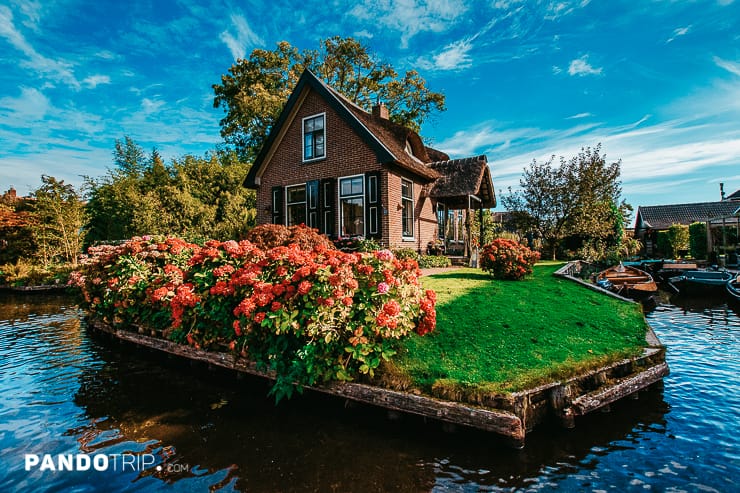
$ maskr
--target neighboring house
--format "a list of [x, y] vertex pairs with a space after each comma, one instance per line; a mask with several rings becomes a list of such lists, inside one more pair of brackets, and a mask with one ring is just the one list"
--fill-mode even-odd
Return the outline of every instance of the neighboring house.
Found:
[[388, 247], [405, 247], [424, 252], [429, 244], [438, 239], [444, 240], [448, 248], [463, 250], [470, 235], [465, 221], [470, 210], [495, 207], [496, 199], [486, 155], [452, 160], [444, 153], [426, 146], [417, 133], [389, 120], [388, 109], [383, 105], [376, 106], [368, 113], [328, 86], [309, 71], [304, 71], [246, 178], [245, 186], [257, 190], [257, 222], [293, 225], [304, 223], [333, 238], [360, 237], [373, 239]]
[[[656, 251], [658, 232], [667, 230], [673, 224], [689, 225], [695, 222], [710, 222], [715, 226], [736, 215], [740, 209], [740, 189], [721, 201], [697, 203], [654, 206], [642, 206], [638, 207], [635, 226], [635, 237], [642, 241], [647, 255], [655, 255]], [[730, 226], [735, 221], [727, 223]]]

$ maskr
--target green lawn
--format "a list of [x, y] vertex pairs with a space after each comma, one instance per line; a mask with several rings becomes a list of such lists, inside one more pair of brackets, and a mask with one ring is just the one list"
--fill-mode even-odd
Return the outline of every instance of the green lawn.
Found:
[[484, 395], [521, 390], [572, 375], [579, 371], [640, 353], [644, 346], [647, 326], [639, 305], [623, 302], [552, 275], [562, 264], [541, 263], [534, 267], [534, 275], [523, 281], [499, 281], [476, 269], [462, 269], [423, 278], [423, 286], [437, 291], [437, 331], [424, 337], [415, 336], [404, 340], [401, 352], [386, 369], [384, 377], [385, 384], [399, 388], [416, 388], [435, 395], [468, 400]]

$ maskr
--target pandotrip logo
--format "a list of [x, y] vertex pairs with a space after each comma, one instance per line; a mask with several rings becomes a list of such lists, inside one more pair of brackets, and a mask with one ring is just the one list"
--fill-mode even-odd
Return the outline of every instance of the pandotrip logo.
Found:
[[189, 465], [176, 463], [164, 463], [156, 465], [158, 459], [152, 454], [125, 454], [59, 454], [55, 455], [49, 454], [25, 454], [24, 466], [26, 471], [48, 471], [52, 472], [67, 471], [124, 472], [140, 472], [154, 468], [158, 472], [180, 473], [189, 471]]

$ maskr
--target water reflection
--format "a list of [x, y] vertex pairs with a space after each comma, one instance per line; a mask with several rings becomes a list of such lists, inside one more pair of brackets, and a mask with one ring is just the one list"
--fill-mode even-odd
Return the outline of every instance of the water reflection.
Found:
[[[275, 406], [261, 380], [172, 359], [88, 332], [68, 297], [0, 297], [0, 482], [9, 490], [152, 491], [177, 487], [177, 491], [468, 491], [603, 490], [642, 491], [646, 489], [728, 491], [739, 489], [734, 478], [740, 477], [740, 454], [736, 439], [740, 417], [738, 312], [717, 300], [710, 302], [668, 298], [647, 315], [662, 341], [669, 346], [668, 361], [672, 371], [665, 384], [640, 393], [639, 400], [627, 400], [612, 406], [612, 412], [579, 418], [575, 431], [546, 427], [528, 436], [525, 450], [512, 451], [490, 434], [462, 428], [447, 434], [438, 423], [412, 417], [389, 421], [383, 411], [309, 393]], [[79, 453], [154, 454], [158, 466], [135, 472], [53, 474], [23, 471], [23, 453]]]
[[[110, 342], [103, 340], [97, 350], [106, 365], [82, 373], [75, 401], [91, 419], [89, 425], [73, 432], [90, 438], [105, 434], [108, 440], [155, 444], [154, 451], [166, 451], [169, 463], [196, 465], [201, 474], [234, 477], [233, 489], [267, 491], [425, 491], [436, 487], [455, 488], [473, 484], [481, 488], [522, 488], [537, 482], [541, 474], [551, 478], [565, 478], [583, 462], [587, 467], [594, 462], [593, 450], [606, 450], [612, 442], [634, 443], [643, 431], [658, 433], [665, 429], [664, 413], [669, 409], [659, 388], [642, 393], [640, 400], [619, 404], [611, 414], [598, 415], [579, 421], [577, 430], [544, 429], [530, 435], [525, 451], [512, 451], [491, 434], [466, 429], [446, 434], [439, 423], [426, 423], [421, 418], [403, 417], [401, 421], [389, 421], [381, 409], [355, 405], [345, 407], [345, 402], [310, 393], [276, 407], [266, 396], [267, 384], [249, 376], [239, 381], [234, 374], [220, 370], [208, 371], [204, 365], [187, 365], [176, 359], [163, 362], [160, 353], [147, 354], [126, 345], [115, 344], [115, 351], [108, 351]], [[158, 475], [170, 482], [191, 478], [191, 474]]]

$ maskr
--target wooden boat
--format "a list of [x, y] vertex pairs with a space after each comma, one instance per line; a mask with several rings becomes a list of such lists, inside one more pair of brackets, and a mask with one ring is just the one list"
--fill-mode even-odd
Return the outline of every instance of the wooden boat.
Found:
[[691, 270], [669, 279], [669, 285], [673, 287], [678, 291], [686, 291], [691, 289], [704, 291], [723, 288], [734, 276], [731, 272], [724, 270]]
[[596, 278], [596, 284], [602, 287], [624, 294], [635, 297], [638, 296], [648, 296], [658, 291], [658, 287], [653, 278], [649, 273], [632, 266], [626, 266], [621, 263], [619, 265], [611, 267], [600, 272]]
[[725, 286], [727, 291], [730, 295], [733, 298], [740, 303], [740, 273], [737, 276], [728, 280]]

